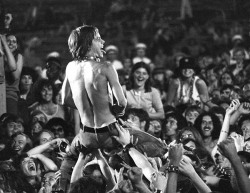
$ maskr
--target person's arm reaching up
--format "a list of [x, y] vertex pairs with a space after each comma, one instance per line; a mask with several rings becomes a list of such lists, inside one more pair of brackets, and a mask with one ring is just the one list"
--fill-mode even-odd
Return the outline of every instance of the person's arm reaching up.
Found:
[[[176, 193], [177, 189], [177, 183], [178, 173], [178, 169], [180, 161], [182, 158], [183, 152], [183, 148], [182, 144], [176, 144], [172, 146], [170, 146], [169, 151], [169, 167], [167, 168], [168, 172], [168, 176], [167, 185], [165, 190], [164, 193]], [[170, 171], [170, 167], [172, 168]]]
[[[238, 99], [234, 99], [231, 103], [229, 107], [227, 108], [225, 116], [222, 127], [219, 138], [217, 143], [218, 144], [227, 138], [228, 136], [230, 124], [230, 119], [233, 112], [238, 109], [238, 108], [240, 104], [239, 100]], [[215, 159], [215, 157], [214, 157], [217, 152], [217, 145], [213, 148], [211, 155], [212, 153], [212, 158]]]
[[230, 125], [234, 125], [241, 115], [250, 114], [250, 103], [246, 102], [242, 102], [244, 103], [241, 103], [237, 110], [232, 114], [230, 121]]
[[237, 184], [238, 184], [239, 192], [244, 193], [249, 193], [250, 191], [250, 181], [246, 172], [241, 162], [241, 160], [239, 156], [237, 154], [236, 148], [233, 139], [228, 139], [223, 141], [217, 146], [220, 148], [218, 148], [221, 154], [225, 156], [231, 163], [233, 169], [236, 176]]
[[142, 169], [137, 167], [133, 167], [129, 169], [127, 173], [128, 175], [128, 177], [134, 186], [135, 186], [139, 193], [152, 193], [147, 187], [142, 180], [143, 172], [142, 174]]
[[78, 158], [78, 159], [75, 165], [72, 173], [70, 182], [71, 184], [75, 182], [81, 177], [82, 177], [82, 169], [90, 160], [91, 162], [91, 160], [93, 156], [94, 155], [90, 153], [84, 156], [84, 155], [81, 151]]
[[183, 158], [181, 162], [180, 163], [179, 168], [181, 172], [187, 176], [192, 180], [193, 184], [199, 193], [210, 193], [211, 191], [211, 190], [206, 184], [200, 177], [196, 172], [190, 162], [184, 158]]

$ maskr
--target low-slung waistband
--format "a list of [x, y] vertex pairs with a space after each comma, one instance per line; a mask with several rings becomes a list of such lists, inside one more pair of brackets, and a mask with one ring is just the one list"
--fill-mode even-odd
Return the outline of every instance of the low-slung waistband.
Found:
[[118, 122], [114, 122], [112, 123], [107, 126], [99, 128], [94, 128], [86, 126], [83, 126], [81, 129], [84, 131], [82, 132], [97, 133], [102, 133], [109, 132], [110, 129], [108, 128], [111, 126], [116, 126], [114, 125]]

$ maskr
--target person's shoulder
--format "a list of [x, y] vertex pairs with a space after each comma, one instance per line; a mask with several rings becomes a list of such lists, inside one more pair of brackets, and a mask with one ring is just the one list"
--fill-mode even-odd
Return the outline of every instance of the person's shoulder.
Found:
[[170, 81], [170, 85], [174, 86], [178, 86], [180, 82], [179, 78], [172, 78]]
[[196, 86], [206, 86], [206, 84], [204, 80], [200, 78], [197, 78], [196, 82]]

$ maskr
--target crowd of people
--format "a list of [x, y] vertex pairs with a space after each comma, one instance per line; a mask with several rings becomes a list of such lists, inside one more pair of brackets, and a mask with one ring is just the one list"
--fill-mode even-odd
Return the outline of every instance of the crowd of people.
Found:
[[[228, 31], [218, 28], [215, 23], [209, 23], [204, 26], [198, 25], [182, 13], [178, 30], [166, 21], [164, 27], [160, 26], [150, 43], [135, 41], [130, 51], [128, 46], [124, 48], [114, 44], [107, 45], [101, 36], [102, 30], [90, 25], [75, 26], [68, 38], [68, 47], [73, 59], [65, 68], [62, 63], [60, 54], [56, 52], [48, 54], [43, 71], [37, 71], [35, 67], [26, 66], [19, 45], [18, 39], [10, 27], [13, 17], [9, 12], [5, 18], [5, 28], [0, 36], [2, 48], [1, 53], [4, 60], [6, 91], [6, 113], [0, 115], [0, 192], [50, 193], [54, 192], [119, 193], [129, 193], [133, 192], [146, 193], [158, 192], [167, 193], [210, 193], [214, 192], [241, 193], [248, 193], [250, 189], [250, 80], [249, 49], [244, 26], [236, 22], [231, 25]], [[139, 33], [137, 39], [141, 39]]]

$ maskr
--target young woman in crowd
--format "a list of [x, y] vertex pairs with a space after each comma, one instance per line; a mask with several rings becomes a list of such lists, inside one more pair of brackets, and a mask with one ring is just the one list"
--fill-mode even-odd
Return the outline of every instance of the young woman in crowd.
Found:
[[129, 79], [129, 84], [123, 87], [125, 96], [127, 99], [127, 107], [130, 108], [141, 108], [148, 112], [150, 119], [163, 119], [164, 117], [164, 110], [159, 91], [151, 86], [150, 79], [150, 69], [148, 65], [143, 62], [139, 62], [134, 65], [133, 66]]
[[36, 92], [36, 98], [37, 102], [33, 104], [33, 105], [29, 107], [31, 112], [31, 113], [36, 110], [38, 110], [42, 112], [46, 117], [47, 121], [53, 118], [54, 117], [59, 117], [64, 119], [65, 117], [65, 113], [64, 108], [60, 105], [55, 103], [55, 91], [54, 84], [48, 80], [46, 79], [41, 79], [43, 80], [39, 80]]

